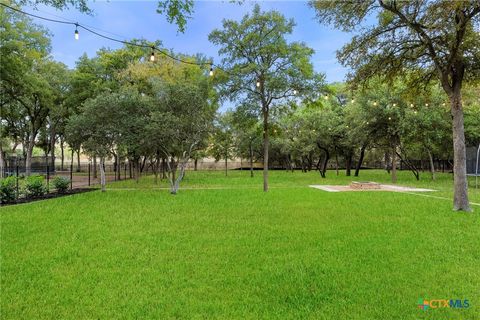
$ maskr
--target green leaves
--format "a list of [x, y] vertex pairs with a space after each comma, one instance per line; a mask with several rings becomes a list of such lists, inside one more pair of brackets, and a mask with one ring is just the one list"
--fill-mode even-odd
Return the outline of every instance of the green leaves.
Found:
[[158, 2], [157, 12], [161, 14], [165, 14], [168, 22], [171, 23], [175, 23], [178, 27], [179, 31], [183, 33], [185, 30], [187, 21], [191, 16], [193, 12], [194, 2], [193, 0], [163, 0]]
[[[285, 36], [291, 33], [295, 24], [293, 20], [288, 20], [277, 11], [262, 12], [257, 4], [251, 13], [244, 16], [240, 22], [229, 20], [223, 20], [223, 30], [215, 30], [210, 33], [209, 40], [214, 44], [220, 46], [219, 52], [222, 57], [222, 68], [226, 72], [218, 83], [222, 95], [231, 100], [240, 99], [244, 101], [256, 101], [261, 104], [263, 109], [268, 109], [271, 104], [282, 103], [286, 100], [295, 98], [294, 90], [301, 94], [306, 94], [322, 84], [323, 77], [314, 73], [310, 59], [314, 51], [301, 43], [288, 43]], [[259, 79], [262, 83], [261, 87], [257, 88], [256, 83]]]

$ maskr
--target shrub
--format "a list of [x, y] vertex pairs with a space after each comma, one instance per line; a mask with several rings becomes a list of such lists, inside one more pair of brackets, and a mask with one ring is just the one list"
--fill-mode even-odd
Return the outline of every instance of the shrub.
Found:
[[0, 181], [0, 202], [3, 203], [10, 203], [15, 201], [16, 197], [16, 178], [15, 176], [12, 176], [5, 178]]
[[65, 177], [57, 176], [52, 181], [53, 184], [58, 193], [65, 193], [68, 189], [69, 188], [70, 180], [69, 179]]
[[44, 183], [44, 179], [42, 176], [38, 175], [31, 175], [25, 179], [25, 189], [27, 197], [39, 197], [44, 195], [47, 191], [46, 187]]

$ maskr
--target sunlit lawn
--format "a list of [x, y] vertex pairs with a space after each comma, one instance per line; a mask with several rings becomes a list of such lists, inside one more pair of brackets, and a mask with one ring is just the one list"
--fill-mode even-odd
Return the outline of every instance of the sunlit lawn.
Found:
[[[398, 184], [432, 188], [440, 191], [429, 194], [440, 198], [385, 192], [330, 193], [308, 187], [309, 184], [346, 184], [352, 180], [370, 180], [387, 183], [390, 177], [383, 171], [363, 171], [360, 178], [337, 176], [331, 171], [325, 180], [316, 173], [271, 171], [271, 190], [267, 193], [261, 192], [261, 171], [251, 179], [247, 171], [230, 171], [227, 178], [220, 172], [188, 172], [179, 195], [169, 195], [165, 181], [155, 186], [152, 177], [145, 177], [138, 183], [127, 181], [110, 184], [107, 193], [94, 192], [22, 205], [1, 208], [1, 319], [151, 319], [180, 318], [255, 319], [259, 318], [320, 319], [480, 319], [480, 207], [474, 205], [475, 214], [452, 212], [450, 198], [452, 194], [452, 175], [441, 173], [433, 183], [425, 172], [419, 183], [407, 172], [400, 172]], [[469, 299], [471, 307], [463, 310], [449, 308], [423, 311], [417, 308], [418, 298], [433, 299]], [[471, 202], [480, 202], [480, 191], [470, 190]]]

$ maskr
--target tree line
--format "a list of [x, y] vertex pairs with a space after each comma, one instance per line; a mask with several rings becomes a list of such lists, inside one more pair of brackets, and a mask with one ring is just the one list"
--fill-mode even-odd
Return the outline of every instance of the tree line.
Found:
[[[264, 191], [268, 190], [268, 164], [283, 162], [288, 167], [316, 168], [324, 177], [329, 160], [343, 161], [348, 175], [354, 166], [357, 175], [366, 153], [374, 153], [390, 165], [394, 181], [397, 160], [401, 159], [418, 178], [418, 171], [411, 159], [427, 156], [431, 165], [435, 157], [453, 159], [455, 192], [454, 209], [470, 211], [466, 183], [465, 146], [478, 141], [478, 72], [480, 68], [478, 21], [480, 5], [477, 1], [397, 2], [379, 0], [360, 2], [310, 2], [320, 22], [355, 34], [352, 41], [338, 52], [339, 61], [352, 69], [346, 84], [325, 85], [323, 74], [314, 71], [311, 59], [314, 51], [305, 44], [287, 40], [296, 23], [275, 11], [263, 12], [258, 5], [239, 21], [224, 20], [221, 28], [210, 32], [209, 40], [219, 48], [220, 61], [213, 77], [209, 76], [207, 60], [203, 55], [186, 56], [170, 53], [197, 64], [180, 64], [165, 57], [150, 61], [148, 50], [128, 45], [118, 50], [102, 49], [93, 57], [81, 56], [74, 71], [51, 59], [48, 32], [22, 16], [2, 9], [2, 61], [1, 65], [2, 115], [2, 149], [23, 145], [28, 167], [34, 146], [40, 146], [54, 160], [55, 145], [67, 143], [79, 155], [82, 150], [102, 163], [110, 156], [119, 161], [127, 158], [138, 171], [147, 160], [153, 168], [167, 167], [173, 194], [177, 191], [188, 161], [210, 153], [220, 160], [236, 156], [263, 161]], [[216, 109], [225, 98], [237, 105], [237, 109], [218, 116]], [[362, 22], [374, 13], [378, 15], [375, 23], [363, 28]], [[177, 1], [160, 2], [159, 11], [176, 6]], [[72, 4], [84, 8], [84, 2], [59, 2], [60, 7]], [[167, 18], [184, 27], [186, 20], [177, 20], [168, 14]], [[190, 13], [193, 3], [189, 2], [181, 11]], [[145, 40], [133, 40], [146, 45]], [[454, 143], [449, 148], [448, 138]]]

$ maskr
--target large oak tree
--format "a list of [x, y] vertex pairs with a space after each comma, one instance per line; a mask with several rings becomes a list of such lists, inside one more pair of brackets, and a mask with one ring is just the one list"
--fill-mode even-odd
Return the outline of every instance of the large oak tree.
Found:
[[[480, 69], [480, 35], [477, 29], [480, 17], [480, 4], [479, 0], [459, 1], [442, 0], [430, 1], [421, 0], [411, 1], [381, 0], [362, 1], [311, 1], [311, 6], [316, 10], [317, 16], [321, 23], [327, 23], [348, 32], [358, 31], [351, 41], [338, 52], [338, 58], [343, 64], [351, 67], [354, 72], [352, 79], [357, 82], [379, 75], [389, 79], [409, 73], [413, 68], [418, 76], [412, 86], [420, 86], [432, 80], [439, 81], [450, 101], [452, 118], [454, 158], [454, 210], [470, 211], [467, 188], [464, 118], [462, 102], [462, 86], [465, 80], [478, 76]], [[371, 24], [375, 15], [377, 21]], [[363, 23], [368, 20], [368, 27]]]

